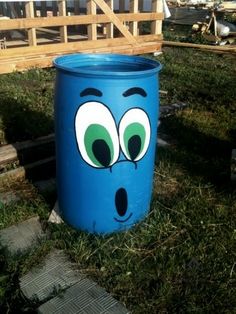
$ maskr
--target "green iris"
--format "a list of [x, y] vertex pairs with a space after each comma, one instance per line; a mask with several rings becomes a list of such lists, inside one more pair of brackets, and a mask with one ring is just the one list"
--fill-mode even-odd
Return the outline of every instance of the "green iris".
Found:
[[100, 167], [109, 167], [114, 157], [114, 147], [112, 139], [109, 133], [105, 127], [99, 124], [91, 124], [87, 129], [84, 136], [85, 149], [89, 158], [95, 166]]
[[124, 141], [126, 152], [128, 156], [131, 160], [135, 160], [141, 153], [144, 147], [146, 136], [146, 132], [144, 127], [142, 124], [135, 122], [137, 123], [132, 123], [126, 127], [125, 131], [124, 132]]

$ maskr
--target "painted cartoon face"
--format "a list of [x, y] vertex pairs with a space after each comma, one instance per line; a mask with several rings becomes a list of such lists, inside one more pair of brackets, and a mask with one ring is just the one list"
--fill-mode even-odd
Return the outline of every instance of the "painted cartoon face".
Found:
[[[90, 184], [90, 188], [94, 191], [91, 196], [95, 198], [99, 195], [94, 204], [95, 207], [100, 207], [99, 203], [103, 204], [102, 212], [98, 209], [101, 216], [93, 221], [94, 228], [101, 219], [105, 218], [108, 223], [119, 224], [119, 229], [124, 229], [125, 225], [131, 224], [147, 211], [147, 208], [141, 210], [141, 214], [135, 207], [140, 206], [140, 202], [150, 197], [150, 192], [146, 192], [147, 185], [150, 191], [150, 183], [149, 175], [146, 173], [148, 184], [145, 184], [146, 181], [144, 168], [139, 167], [140, 162], [145, 156], [149, 148], [151, 136], [151, 127], [148, 115], [142, 107], [132, 107], [127, 109], [123, 114], [119, 120], [116, 120], [110, 108], [99, 100], [103, 95], [100, 90], [93, 88], [86, 88], [80, 92], [80, 98], [87, 97], [95, 99], [87, 101], [78, 107], [75, 117], [75, 131], [78, 150], [83, 161], [89, 169], [90, 176], [101, 178], [98, 180], [93, 180]], [[137, 95], [144, 100], [147, 96], [146, 91], [139, 87], [133, 87], [123, 92], [121, 97], [126, 98]]]
[[77, 229], [102, 234], [126, 230], [145, 217], [149, 209], [151, 196], [155, 154], [159, 102], [158, 93], [158, 73], [161, 67], [157, 61], [140, 57], [111, 54], [79, 54], [57, 57], [54, 62], [57, 71], [55, 89], [55, 125], [56, 147], [57, 183], [58, 204], [64, 221]]

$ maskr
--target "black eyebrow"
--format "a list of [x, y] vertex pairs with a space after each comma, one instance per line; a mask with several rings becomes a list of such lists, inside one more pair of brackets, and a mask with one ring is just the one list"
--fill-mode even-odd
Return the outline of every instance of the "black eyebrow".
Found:
[[82, 97], [90, 95], [101, 97], [102, 96], [102, 92], [100, 90], [93, 88], [87, 88], [83, 90], [80, 94], [81, 98]]
[[136, 94], [138, 94], [144, 97], [148, 96], [147, 95], [147, 94], [144, 89], [138, 87], [135, 87], [131, 88], [127, 90], [123, 93], [123, 96], [126, 97]]

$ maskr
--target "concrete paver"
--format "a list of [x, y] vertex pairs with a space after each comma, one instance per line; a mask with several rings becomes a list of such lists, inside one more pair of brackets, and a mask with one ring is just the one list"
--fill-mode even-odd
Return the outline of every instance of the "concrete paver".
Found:
[[27, 274], [20, 278], [20, 284], [21, 290], [26, 297], [31, 300], [37, 299], [35, 300], [43, 301], [49, 298], [54, 296], [61, 291], [73, 285], [85, 277], [75, 269], [75, 267], [69, 260], [64, 252], [60, 250], [52, 250], [40, 264], [35, 267]]
[[22, 253], [28, 249], [39, 243], [40, 239], [44, 238], [47, 235], [43, 231], [38, 216], [36, 216], [18, 224], [11, 226], [0, 231], [0, 242], [2, 246], [7, 248], [8, 252], [13, 255], [18, 253]]
[[73, 314], [77, 313], [82, 314], [113, 314], [129, 314], [128, 310], [120, 303], [116, 300], [102, 288], [92, 281], [86, 278], [83, 279], [83, 280], [77, 283], [65, 291], [63, 295], [59, 295], [45, 303], [38, 308], [38, 314], [46, 314], [50, 313], [59, 314]]

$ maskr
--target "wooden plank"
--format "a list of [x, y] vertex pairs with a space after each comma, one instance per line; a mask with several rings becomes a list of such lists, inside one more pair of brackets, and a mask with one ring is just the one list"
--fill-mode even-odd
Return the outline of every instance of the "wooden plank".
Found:
[[[64, 0], [60, 0], [59, 2], [58, 0], [58, 5], [59, 15], [62, 16], [66, 16], [66, 1]], [[68, 42], [67, 33], [67, 26], [61, 26], [60, 29], [60, 35], [61, 41], [62, 43], [66, 43]]]
[[31, 178], [34, 177], [35, 177], [35, 173], [37, 172], [37, 168], [39, 169], [38, 172], [42, 174], [42, 169], [50, 165], [50, 169], [51, 168], [53, 163], [55, 166], [55, 158], [54, 156], [52, 157], [46, 158], [42, 160], [37, 161], [27, 165], [19, 167], [15, 169], [0, 174], [0, 185], [9, 180], [13, 180], [22, 179], [26, 178], [26, 176]]
[[206, 50], [211, 51], [216, 51], [225, 52], [236, 53], [236, 46], [215, 46], [199, 44], [186, 43], [169, 41], [163, 41], [163, 46], [170, 46], [181, 47], [194, 48]]
[[39, 56], [32, 59], [29, 59], [25, 58], [25, 60], [18, 60], [12, 59], [12, 62], [4, 62], [0, 61], [0, 74], [9, 73], [17, 71], [22, 71], [26, 69], [37, 68], [44, 68], [51, 67], [52, 65], [52, 61], [53, 57], [46, 57], [46, 56], [42, 58]]
[[54, 142], [55, 137], [54, 134], [49, 134], [51, 135], [41, 137], [34, 140], [30, 140], [22, 142], [18, 142], [14, 144], [4, 145], [0, 147], [0, 165], [4, 165], [10, 162], [14, 161], [18, 159], [18, 154], [25, 150], [30, 150], [36, 147], [38, 147], [49, 143]]
[[[29, 62], [31, 67], [35, 67], [39, 66], [38, 62], [39, 58], [44, 59], [44, 67], [49, 66], [51, 66], [50, 62], [50, 58], [59, 55], [71, 53], [81, 52], [81, 53], [85, 51], [98, 51], [98, 52], [102, 49], [106, 50], [113, 49], [119, 46], [123, 46], [125, 45], [130, 46], [129, 44], [122, 42], [124, 43], [119, 43], [116, 41], [112, 42], [114, 43], [105, 44], [101, 42], [95, 44], [92, 40], [89, 45], [84, 45], [79, 47], [79, 49], [71, 49], [70, 51], [66, 50], [56, 51], [49, 53], [29, 55], [24, 57], [21, 56], [8, 58], [4, 59], [4, 58], [0, 60], [0, 73], [6, 73], [8, 72], [3, 72], [4, 68], [7, 68], [12, 70], [10, 71], [15, 71], [19, 70], [23, 68], [25, 62], [29, 67]], [[147, 41], [148, 42], [142, 41], [144, 42], [139, 44], [142, 46], [155, 43], [161, 44], [160, 43], [162, 42], [158, 41], [151, 42]], [[16, 63], [20, 68], [15, 67]]]
[[137, 55], [142, 54], [155, 52], [160, 50], [161, 48], [161, 43], [156, 43], [150, 42], [152, 43], [147, 43], [141, 44], [137, 46], [126, 45], [122, 46], [117, 46], [113, 47], [96, 49], [97, 48], [82, 51], [82, 53], [116, 53], [130, 55]]
[[[7, 61], [5, 60], [0, 60], [0, 73], [8, 73], [16, 71], [21, 71], [27, 69], [36, 67], [39, 68], [49, 67], [52, 66], [52, 60], [57, 56], [65, 54], [78, 52], [85, 53], [114, 53], [131, 54], [129, 55], [138, 54], [149, 53], [159, 51], [161, 48], [161, 42], [156, 41], [150, 42], [140, 42], [139, 45], [135, 46], [128, 44], [124, 45], [124, 38], [123, 40], [123, 44], [118, 44], [115, 37], [113, 44], [110, 41], [109, 44], [104, 45], [105, 40], [93, 41], [84, 42], [84, 45], [79, 48], [81, 49], [71, 50], [69, 51], [67, 50], [59, 52], [58, 51], [50, 54], [38, 55], [33, 57], [29, 56], [22, 59], [22, 57], [18, 59], [16, 58], [11, 58]], [[90, 42], [90, 46], [86, 43]], [[120, 40], [122, 38], [116, 38]], [[112, 39], [108, 39], [109, 41]]]
[[[22, 57], [22, 48], [17, 48], [18, 52], [10, 55], [1, 56], [0, 59], [1, 64], [4, 64], [4, 62], [10, 62], [14, 58], [15, 61], [19, 61], [21, 62], [29, 58], [33, 60], [39, 57], [43, 58], [47, 56], [59, 54], [73, 53], [84, 50], [86, 48], [90, 49], [94, 48], [99, 49], [103, 47], [111, 47], [128, 44], [124, 39], [120, 38], [113, 38], [115, 39], [110, 39], [95, 41], [85, 41], [70, 43], [68, 45], [62, 44], [39, 46], [41, 48], [38, 50], [27, 49], [24, 54], [24, 57]], [[137, 38], [139, 44], [147, 42], [160, 42], [162, 36], [156, 35], [154, 40], [150, 41], [152, 35], [144, 35], [146, 36], [141, 36]], [[45, 50], [45, 46], [47, 47]]]
[[14, 169], [1, 174], [0, 175], [0, 186], [4, 184], [8, 181], [13, 180], [24, 179], [26, 173], [24, 167], [20, 167], [15, 169]]
[[[80, 51], [80, 49], [85, 49], [83, 48], [87, 46], [90, 50], [93, 46], [96, 48], [104, 47], [105, 46], [109, 47], [117, 45], [128, 44], [127, 40], [124, 38], [115, 38], [111, 39], [104, 39], [97, 41], [88, 41], [90, 40], [76, 42], [64, 43], [58, 43], [54, 44], [42, 45], [35, 47], [24, 47], [8, 49], [0, 51], [0, 60], [6, 60], [7, 58], [11, 59], [13, 57], [17, 57], [22, 58], [22, 56], [37, 56], [37, 54], [45, 55], [51, 53], [64, 53], [69, 52], [67, 53], [73, 52]], [[141, 36], [135, 37], [137, 43], [147, 42], [158, 41], [162, 40], [162, 35], [143, 35]]]
[[93, 0], [101, 9], [109, 18], [110, 20], [119, 30], [125, 37], [129, 42], [130, 44], [135, 45], [137, 44], [137, 42], [133, 35], [128, 31], [126, 27], [119, 19], [116, 15], [103, 0]]
[[[96, 23], [93, 23], [87, 27], [88, 35], [88, 39], [91, 40], [96, 40], [97, 38], [97, 27]], [[87, 0], [87, 14], [91, 14], [95, 16], [96, 18], [96, 14], [97, 8], [96, 3], [92, 0]]]
[[[161, 34], [162, 32], [162, 22], [156, 20], [151, 23], [151, 33], [154, 34]], [[163, 12], [163, 1], [161, 0], [152, 0], [152, 12], [156, 12], [161, 13]]]
[[[39, 18], [12, 19], [6, 20], [0, 20], [0, 30], [25, 29], [35, 27], [35, 28], [48, 27], [76, 25], [80, 25], [96, 23], [109, 23], [110, 19], [104, 14], [94, 15], [89, 15], [85, 15], [75, 16], [68, 16], [62, 17], [62, 16], [46, 18], [45, 17]], [[119, 14], [116, 14], [121, 22], [132, 21], [140, 21], [159, 20], [163, 20], [163, 13], [123, 13]]]
[[[29, 45], [32, 46], [36, 46], [37, 44], [36, 34], [36, 30], [34, 27], [28, 30], [28, 37]], [[33, 18], [34, 18], [34, 2], [32, 1], [30, 1], [25, 4], [26, 17]]]
[[[130, 12], [134, 13], [138, 13], [138, 0], [130, 0]], [[138, 22], [134, 21], [136, 22], [131, 22], [130, 25], [130, 29], [131, 33], [135, 36], [138, 36]]]
[[[113, 38], [114, 36], [114, 25], [111, 23], [106, 23], [106, 38]], [[114, 9], [114, 4], [113, 0], [105, 0], [107, 1], [107, 5], [111, 8], [112, 12]]]

